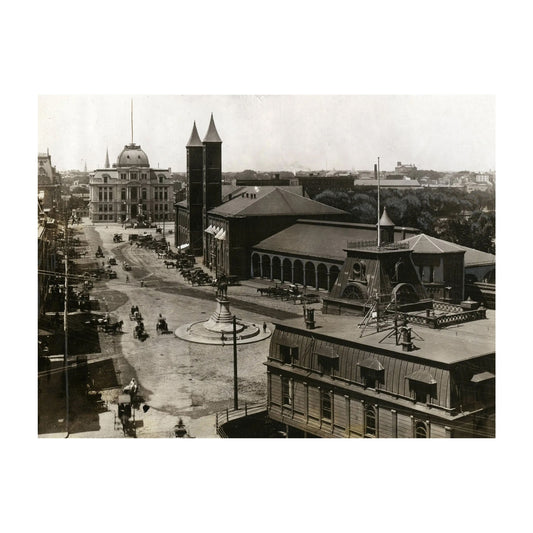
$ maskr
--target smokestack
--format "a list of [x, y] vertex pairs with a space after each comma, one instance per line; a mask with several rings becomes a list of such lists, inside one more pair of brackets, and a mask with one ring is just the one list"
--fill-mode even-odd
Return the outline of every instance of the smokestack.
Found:
[[374, 164], [374, 175], [376, 180], [378, 179], [378, 175], [377, 164]]

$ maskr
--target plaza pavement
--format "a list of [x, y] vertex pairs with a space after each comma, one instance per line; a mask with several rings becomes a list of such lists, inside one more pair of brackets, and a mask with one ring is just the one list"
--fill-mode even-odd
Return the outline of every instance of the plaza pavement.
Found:
[[[123, 229], [120, 224], [74, 225], [89, 253], [79, 261], [81, 270], [95, 261], [95, 253], [98, 246], [103, 247], [105, 264], [111, 256], [117, 258], [117, 279], [96, 281], [90, 297], [98, 299], [101, 311], [109, 311], [112, 321], [124, 320], [123, 333], [116, 335], [99, 333], [101, 352], [89, 355], [89, 373], [101, 361], [109, 362], [116, 380], [113, 387], [98, 387], [99, 375], [95, 375], [95, 387], [102, 391], [103, 399], [107, 401], [108, 411], [99, 414], [97, 428], [85, 429], [82, 418], [71, 424], [70, 438], [104, 437], [108, 438], [123, 437], [122, 429], [116, 424], [117, 397], [133, 376], [137, 381], [145, 409], [135, 410], [137, 438], [173, 437], [173, 427], [181, 417], [191, 437], [216, 438], [214, 413], [233, 408], [233, 345], [215, 346], [194, 344], [176, 338], [174, 334], [158, 335], [154, 326], [160, 313], [166, 317], [170, 332], [186, 323], [207, 319], [215, 308], [214, 287], [191, 287], [174, 268], [167, 268], [154, 252], [128, 243], [128, 234], [148, 232], [155, 234], [155, 230]], [[228, 289], [231, 311], [244, 320], [258, 324], [266, 323], [272, 329], [271, 319], [302, 316], [301, 305], [258, 296], [257, 288], [272, 284], [266, 280], [250, 280]], [[266, 362], [269, 346], [269, 338], [255, 343], [238, 346], [239, 406], [266, 403]], [[129, 318], [131, 305], [137, 305], [144, 319], [149, 336], [144, 342], [133, 338], [133, 323]], [[113, 243], [114, 233], [122, 233], [125, 242]], [[126, 272], [121, 267], [123, 260], [131, 264], [133, 270]], [[166, 234], [172, 244], [174, 235]]]

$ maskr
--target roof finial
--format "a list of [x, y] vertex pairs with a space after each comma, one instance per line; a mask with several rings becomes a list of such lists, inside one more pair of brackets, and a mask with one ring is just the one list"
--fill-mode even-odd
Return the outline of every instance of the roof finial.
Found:
[[199, 137], [196, 125], [196, 122], [194, 121], [192, 132], [188, 142], [186, 146], [187, 148], [192, 147], [199, 147], [203, 146], [202, 142]]
[[204, 138], [203, 142], [217, 142], [221, 143], [222, 141], [216, 129], [214, 122], [213, 113], [211, 113], [211, 117], [209, 127], [207, 132]]

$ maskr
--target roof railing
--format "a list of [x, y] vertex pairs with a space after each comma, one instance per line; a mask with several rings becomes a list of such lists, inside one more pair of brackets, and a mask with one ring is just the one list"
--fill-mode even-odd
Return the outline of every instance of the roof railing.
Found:
[[[368, 240], [364, 241], [347, 241], [347, 248], [371, 248], [378, 249], [378, 244], [376, 240]], [[391, 243], [381, 244], [379, 249], [392, 250], [410, 249], [409, 243], [405, 242], [397, 242], [395, 243]]]

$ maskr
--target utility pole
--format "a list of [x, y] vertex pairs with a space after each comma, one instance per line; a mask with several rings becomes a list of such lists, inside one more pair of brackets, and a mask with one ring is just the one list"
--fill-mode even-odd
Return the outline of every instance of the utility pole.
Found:
[[69, 430], [69, 389], [68, 366], [68, 209], [65, 207], [65, 251], [64, 255], [65, 265], [64, 296], [64, 363], [65, 385], [66, 410], [65, 417], [65, 425], [67, 436], [68, 438]]
[[233, 319], [233, 356], [234, 378], [234, 409], [238, 411], [238, 389], [237, 366], [237, 347], [236, 324], [236, 317], [234, 314]]

